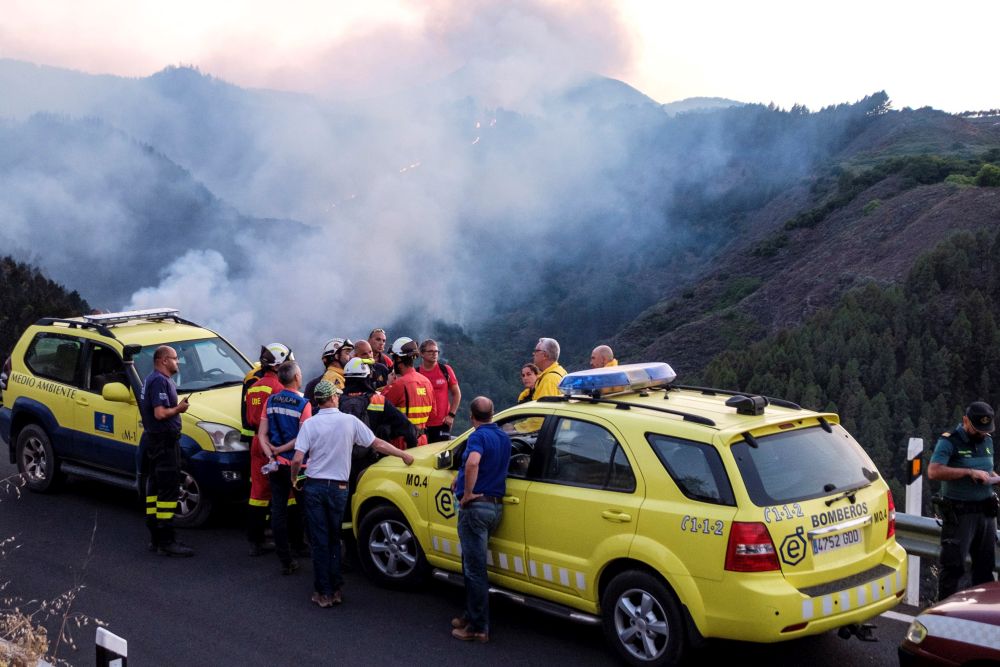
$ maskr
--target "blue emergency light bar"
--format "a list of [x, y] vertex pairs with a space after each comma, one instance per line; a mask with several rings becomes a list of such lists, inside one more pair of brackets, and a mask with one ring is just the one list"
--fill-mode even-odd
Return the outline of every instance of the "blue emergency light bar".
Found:
[[670, 385], [676, 378], [676, 374], [668, 364], [659, 362], [624, 365], [579, 371], [568, 374], [562, 379], [559, 385], [560, 392], [565, 395], [580, 395], [597, 396]]

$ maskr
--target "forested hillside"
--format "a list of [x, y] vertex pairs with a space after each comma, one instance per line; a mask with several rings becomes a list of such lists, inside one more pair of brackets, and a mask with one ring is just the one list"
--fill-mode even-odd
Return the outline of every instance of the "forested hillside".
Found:
[[923, 437], [929, 449], [940, 432], [958, 424], [965, 404], [977, 399], [1000, 405], [1000, 241], [1000, 233], [995, 229], [956, 233], [919, 259], [900, 285], [869, 284], [846, 293], [834, 306], [814, 314], [799, 327], [778, 333], [758, 343], [719, 354], [709, 363], [701, 379], [707, 384], [789, 398], [810, 408], [840, 412], [844, 424], [868, 450], [885, 476], [897, 479], [894, 490], [899, 493], [908, 437]]
[[25, 263], [16, 262], [9, 257], [0, 257], [0, 365], [5, 360], [26, 327], [41, 317], [50, 316], [78, 316], [90, 311], [89, 304], [75, 291], [68, 292], [64, 287], [49, 279], [37, 268]]

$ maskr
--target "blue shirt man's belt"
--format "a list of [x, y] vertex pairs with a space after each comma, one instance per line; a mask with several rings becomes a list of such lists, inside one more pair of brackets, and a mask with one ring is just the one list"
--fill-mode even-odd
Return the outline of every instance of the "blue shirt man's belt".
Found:
[[494, 504], [502, 504], [502, 498], [491, 496], [487, 496], [483, 495], [485, 496], [480, 496], [469, 501], [469, 503], [482, 502], [486, 502]]

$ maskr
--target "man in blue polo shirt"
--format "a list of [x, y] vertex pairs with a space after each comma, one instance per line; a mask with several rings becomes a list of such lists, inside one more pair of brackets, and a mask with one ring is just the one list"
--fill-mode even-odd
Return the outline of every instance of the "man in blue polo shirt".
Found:
[[942, 600], [956, 592], [960, 578], [964, 575], [966, 555], [972, 555], [971, 585], [994, 581], [996, 534], [997, 499], [990, 481], [995, 466], [993, 444], [990, 434], [994, 431], [994, 411], [988, 403], [977, 401], [968, 406], [961, 425], [951, 432], [942, 434], [935, 447], [928, 469], [928, 478], [941, 482], [942, 529], [938, 599]]
[[152, 371], [145, 379], [139, 400], [139, 407], [144, 430], [140, 442], [139, 453], [141, 457], [140, 468], [147, 475], [146, 496], [147, 526], [151, 535], [150, 548], [165, 556], [188, 557], [194, 553], [191, 548], [176, 541], [173, 526], [173, 518], [177, 509], [181, 482], [179, 465], [181, 460], [179, 444], [182, 424], [180, 415], [188, 410], [188, 398], [179, 401], [172, 377], [178, 372], [178, 354], [172, 347], [164, 345], [154, 350]]
[[489, 535], [496, 530], [502, 517], [502, 501], [506, 488], [506, 478], [511, 452], [511, 442], [509, 436], [492, 422], [494, 407], [490, 398], [481, 396], [474, 399], [470, 405], [471, 421], [475, 431], [468, 437], [461, 465], [452, 489], [459, 501], [458, 532], [461, 546], [466, 595], [466, 614], [452, 620], [452, 636], [459, 640], [485, 642], [489, 640], [489, 587], [487, 575], [487, 547]]

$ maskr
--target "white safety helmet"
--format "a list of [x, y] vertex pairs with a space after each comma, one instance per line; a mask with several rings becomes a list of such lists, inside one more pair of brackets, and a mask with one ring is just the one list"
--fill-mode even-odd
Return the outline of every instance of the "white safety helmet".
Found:
[[286, 361], [294, 361], [294, 356], [291, 350], [286, 345], [279, 343], [272, 343], [261, 347], [260, 360], [262, 365], [267, 367], [276, 368]]
[[355, 348], [353, 343], [350, 339], [338, 338], [331, 338], [325, 345], [323, 349], [322, 356], [324, 359], [335, 355], [343, 349], [347, 348], [351, 349]]
[[369, 362], [367, 363], [361, 358], [353, 358], [348, 362], [344, 368], [344, 373], [345, 377], [367, 378], [370, 374]]
[[419, 351], [417, 343], [410, 338], [406, 337], [400, 337], [395, 340], [391, 348], [392, 354], [402, 357], [413, 356], [417, 355]]

